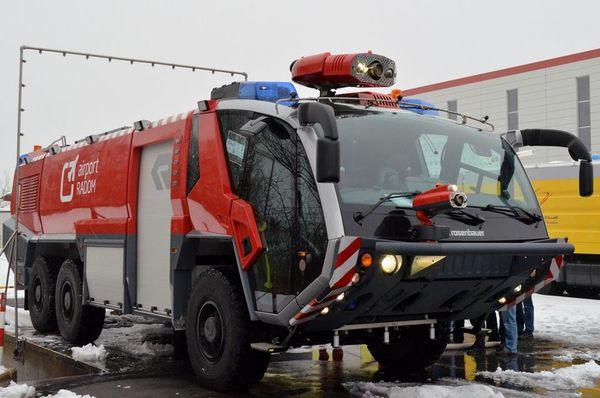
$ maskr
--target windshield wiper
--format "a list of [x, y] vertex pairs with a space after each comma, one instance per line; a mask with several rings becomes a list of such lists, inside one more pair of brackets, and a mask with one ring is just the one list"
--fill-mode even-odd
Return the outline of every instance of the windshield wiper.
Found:
[[[484, 218], [477, 215], [472, 214], [460, 208], [456, 208], [444, 213], [443, 213], [456, 220], [461, 221], [468, 224], [478, 225], [486, 221]], [[467, 222], [464, 218], [465, 217], [472, 221], [467, 223]]]
[[353, 218], [356, 223], [360, 225], [360, 221], [368, 216], [380, 206], [384, 203], [393, 199], [400, 198], [407, 198], [414, 197], [420, 194], [422, 191], [413, 191], [411, 192], [397, 192], [388, 194], [380, 198], [380, 200], [370, 207], [367, 211], [363, 212], [356, 212], [353, 214]]
[[530, 212], [518, 206], [508, 205], [502, 206], [489, 204], [480, 208], [485, 211], [495, 212], [507, 215], [511, 215], [515, 218], [524, 222], [538, 222], [543, 220], [542, 216]]

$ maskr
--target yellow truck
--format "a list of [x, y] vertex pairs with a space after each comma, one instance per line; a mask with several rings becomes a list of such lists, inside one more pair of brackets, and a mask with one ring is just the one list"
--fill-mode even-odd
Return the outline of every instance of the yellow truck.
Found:
[[[554, 286], [553, 290], [560, 292], [564, 290], [571, 294], [578, 295], [597, 295], [600, 291], [600, 191], [589, 197], [580, 197], [577, 193], [579, 167], [577, 162], [556, 162], [526, 166], [527, 172], [532, 183], [541, 206], [550, 237], [564, 236], [568, 237], [569, 243], [575, 244], [575, 254], [565, 257], [565, 265], [558, 281]], [[600, 176], [600, 160], [593, 160], [593, 167], [596, 176]], [[595, 178], [595, 183], [599, 182], [600, 178]]]

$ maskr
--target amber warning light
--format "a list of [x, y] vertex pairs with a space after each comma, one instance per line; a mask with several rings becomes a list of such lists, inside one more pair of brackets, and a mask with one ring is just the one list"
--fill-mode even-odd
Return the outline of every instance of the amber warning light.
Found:
[[308, 87], [319, 89], [322, 93], [327, 92], [343, 87], [391, 87], [395, 82], [396, 73], [394, 61], [383, 56], [371, 53], [340, 54], [334, 55], [328, 52], [301, 58], [293, 62], [291, 66], [292, 77], [293, 81]]

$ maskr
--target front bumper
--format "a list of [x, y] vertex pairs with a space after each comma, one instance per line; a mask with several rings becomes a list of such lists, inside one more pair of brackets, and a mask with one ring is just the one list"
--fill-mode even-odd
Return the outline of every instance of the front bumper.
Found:
[[[429, 318], [441, 320], [464, 319], [473, 318], [497, 309], [524, 298], [525, 294], [531, 294], [538, 286], [548, 283], [548, 275], [553, 275], [552, 266], [556, 267], [557, 259], [574, 251], [573, 246], [555, 238], [540, 241], [507, 243], [486, 243], [482, 242], [462, 243], [396, 242], [363, 239], [359, 253], [371, 252], [375, 259], [374, 265], [364, 270], [356, 268], [361, 276], [361, 281], [347, 290], [343, 301], [331, 303], [329, 313], [314, 318], [306, 327], [307, 331], [332, 330], [347, 325]], [[382, 254], [391, 254], [402, 256], [403, 264], [399, 271], [392, 275], [385, 275], [377, 263]], [[425, 267], [414, 267], [415, 259], [433, 255], [438, 260]]]

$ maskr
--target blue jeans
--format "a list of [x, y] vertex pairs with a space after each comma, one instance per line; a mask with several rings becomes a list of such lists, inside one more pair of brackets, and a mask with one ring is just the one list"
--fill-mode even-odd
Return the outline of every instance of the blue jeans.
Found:
[[518, 336], [516, 317], [516, 307], [513, 306], [506, 311], [500, 312], [501, 318], [505, 329], [504, 336], [504, 351], [515, 353], [517, 352]]
[[531, 295], [522, 302], [523, 306], [523, 314], [525, 330], [527, 332], [534, 332], [534, 307]]

